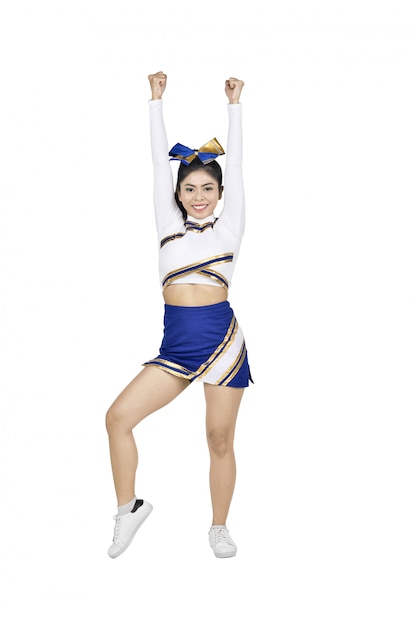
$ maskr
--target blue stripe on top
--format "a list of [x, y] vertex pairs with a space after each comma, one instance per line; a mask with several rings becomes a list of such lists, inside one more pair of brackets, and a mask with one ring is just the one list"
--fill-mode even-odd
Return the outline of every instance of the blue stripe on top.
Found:
[[224, 283], [228, 288], [228, 281], [220, 274], [216, 272], [207, 270], [206, 268], [219, 263], [232, 262], [233, 258], [233, 253], [225, 253], [225, 254], [213, 257], [209, 259], [177, 269], [165, 276], [162, 284], [163, 288], [165, 287], [174, 280], [180, 277], [193, 273], [204, 273], [214, 279]]

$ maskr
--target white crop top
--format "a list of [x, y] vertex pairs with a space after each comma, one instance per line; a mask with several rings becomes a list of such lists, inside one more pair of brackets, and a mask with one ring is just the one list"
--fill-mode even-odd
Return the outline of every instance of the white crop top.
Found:
[[168, 153], [169, 149], [163, 117], [163, 100], [149, 100], [152, 157], [154, 174], [154, 203], [156, 222], [160, 248], [159, 259], [159, 271], [162, 290], [172, 284], [201, 284], [216, 285], [229, 289], [245, 226], [245, 204], [242, 171], [242, 104], [228, 104], [229, 123], [224, 180], [223, 206], [218, 218], [212, 216], [200, 219], [189, 217], [185, 223], [183, 217], [174, 197], [174, 181]]

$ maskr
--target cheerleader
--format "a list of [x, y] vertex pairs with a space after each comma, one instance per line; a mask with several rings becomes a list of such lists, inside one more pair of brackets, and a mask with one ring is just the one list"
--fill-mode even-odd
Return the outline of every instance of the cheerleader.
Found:
[[[222, 170], [216, 159], [225, 152], [215, 137], [197, 149], [177, 143], [169, 151], [163, 116], [163, 95], [168, 78], [162, 71], [148, 76], [151, 89], [149, 104], [152, 158], [154, 177], [154, 205], [159, 247], [160, 280], [164, 304], [164, 332], [159, 354], [144, 363], [144, 367], [115, 400], [106, 414], [106, 426], [109, 438], [111, 464], [118, 506], [115, 522], [113, 542], [107, 553], [114, 559], [126, 550], [141, 525], [152, 512], [152, 504], [136, 496], [135, 479], [138, 459], [133, 430], [143, 419], [169, 403], [193, 382], [202, 382], [206, 405], [206, 431], [210, 457], [210, 490], [213, 515], [209, 533], [209, 543], [216, 557], [234, 557], [238, 548], [230, 536], [226, 523], [235, 485], [236, 469], [234, 450], [234, 434], [237, 417], [244, 390], [252, 382], [244, 336], [228, 300], [228, 291], [239, 252], [245, 224], [245, 208], [242, 172], [242, 107], [240, 97], [244, 82], [232, 77], [225, 81], [229, 120], [224, 187]], [[175, 188], [170, 160], [179, 161]], [[224, 202], [219, 216], [214, 215], [220, 199]]]

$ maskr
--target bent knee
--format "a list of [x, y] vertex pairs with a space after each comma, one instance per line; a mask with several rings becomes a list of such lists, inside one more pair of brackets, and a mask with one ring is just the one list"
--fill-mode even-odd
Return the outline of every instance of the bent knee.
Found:
[[105, 421], [106, 429], [108, 433], [113, 432], [119, 430], [123, 430], [127, 429], [127, 420], [123, 410], [115, 404], [112, 404], [108, 411], [107, 410]]

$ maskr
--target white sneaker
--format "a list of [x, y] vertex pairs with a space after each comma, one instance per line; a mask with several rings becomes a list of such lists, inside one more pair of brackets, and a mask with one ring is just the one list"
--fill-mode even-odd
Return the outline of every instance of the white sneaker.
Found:
[[112, 558], [116, 558], [126, 550], [129, 546], [139, 528], [153, 510], [153, 508], [151, 504], [143, 500], [137, 500], [131, 512], [125, 515], [114, 515], [115, 523], [113, 542], [108, 551], [108, 555]]
[[232, 557], [236, 555], [237, 549], [236, 545], [230, 536], [227, 527], [223, 525], [217, 525], [211, 527], [209, 531], [209, 541], [216, 557], [223, 558]]

